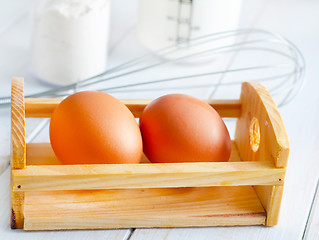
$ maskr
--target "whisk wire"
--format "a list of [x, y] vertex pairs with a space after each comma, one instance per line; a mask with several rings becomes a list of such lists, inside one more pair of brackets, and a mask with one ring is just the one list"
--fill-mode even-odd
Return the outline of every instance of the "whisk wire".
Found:
[[[59, 87], [41, 92], [27, 95], [26, 97], [49, 97], [66, 96], [74, 89], [81, 90], [87, 87], [93, 87], [98, 84], [114, 80], [121, 82], [121, 78], [133, 76], [135, 74], [148, 72], [168, 65], [180, 70], [181, 64], [190, 63], [194, 63], [200, 58], [206, 57], [200, 64], [207, 62], [208, 57], [213, 60], [209, 63], [209, 68], [215, 68], [215, 63], [228, 54], [234, 54], [230, 61], [223, 70], [204, 71], [199, 67], [198, 73], [192, 74], [182, 74], [178, 76], [169, 76], [164, 78], [152, 79], [131, 83], [127, 83], [123, 82], [115, 86], [104, 86], [100, 87], [96, 86], [94, 90], [113, 92], [146, 91], [162, 91], [166, 89], [172, 89], [207, 88], [213, 88], [210, 95], [211, 97], [218, 91], [220, 86], [234, 86], [250, 79], [262, 81], [266, 84], [270, 84], [269, 89], [273, 96], [279, 96], [283, 99], [277, 104], [283, 106], [292, 100], [298, 93], [304, 84], [305, 61], [299, 49], [292, 43], [280, 35], [261, 29], [239, 29], [216, 33], [194, 38], [187, 41], [187, 45], [182, 42], [161, 49], [157, 51], [128, 61], [111, 68], [104, 72], [95, 76], [79, 81], [77, 83]], [[194, 78], [203, 78], [209, 76], [210, 83], [205, 83], [199, 82], [189, 85], [179, 81]], [[252, 78], [230, 80], [224, 80], [230, 76], [235, 79], [235, 75], [241, 73], [251, 73], [256, 75]], [[256, 58], [251, 61], [240, 61], [237, 59], [246, 54], [254, 54]], [[0, 97], [0, 105], [4, 106], [10, 104], [10, 97]], [[179, 84], [175, 86], [164, 86], [158, 83], [167, 83], [170, 82], [175, 82]], [[271, 60], [279, 62], [275, 64], [268, 64], [266, 60], [271, 53]], [[290, 69], [284, 73], [272, 73], [281, 69]], [[247, 64], [249, 66], [231, 67], [238, 62], [242, 65]], [[218, 76], [217, 82], [212, 81], [212, 76]], [[264, 72], [260, 71], [267, 71], [272, 76], [264, 76]], [[261, 65], [255, 64], [255, 60], [263, 61]], [[150, 84], [158, 87], [149, 88]], [[140, 89], [136, 88], [144, 86]]]

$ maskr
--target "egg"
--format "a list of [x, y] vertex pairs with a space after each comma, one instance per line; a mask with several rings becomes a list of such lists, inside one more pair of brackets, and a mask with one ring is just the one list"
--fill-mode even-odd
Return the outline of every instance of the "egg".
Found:
[[151, 102], [144, 110], [141, 115], [139, 122], [143, 140], [143, 148], [145, 154], [151, 162], [158, 163], [195, 162], [211, 162], [228, 161], [231, 153], [231, 140], [227, 129], [223, 121], [219, 115], [210, 105], [205, 102], [193, 97], [181, 94], [171, 94], [159, 98]]
[[50, 140], [52, 148], [59, 160], [64, 164], [80, 164], [133, 163], [139, 163], [142, 156], [142, 139], [139, 127], [133, 115], [125, 105], [115, 98], [105, 93], [94, 91], [83, 91], [71, 95], [65, 99], [55, 108], [50, 121]]

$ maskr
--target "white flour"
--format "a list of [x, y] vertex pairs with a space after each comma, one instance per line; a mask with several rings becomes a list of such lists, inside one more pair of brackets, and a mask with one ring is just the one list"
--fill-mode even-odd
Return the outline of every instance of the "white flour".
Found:
[[32, 42], [32, 49], [31, 70], [35, 76], [41, 80], [54, 84], [61, 85], [69, 84], [92, 76], [100, 73], [104, 71], [106, 67], [107, 55], [107, 45], [109, 25], [109, 16], [110, 0], [46, 0], [36, 11], [34, 21], [34, 30]]

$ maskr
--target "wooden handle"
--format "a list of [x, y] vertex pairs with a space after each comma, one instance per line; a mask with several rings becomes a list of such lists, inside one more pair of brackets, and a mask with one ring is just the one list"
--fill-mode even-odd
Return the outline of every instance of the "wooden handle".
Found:
[[[30, 117], [41, 118], [50, 117], [52, 113], [56, 107], [63, 99], [54, 99], [32, 98], [25, 98], [26, 117]], [[236, 118], [240, 116], [241, 112], [241, 107], [240, 100], [203, 100], [208, 103], [223, 117], [229, 117]], [[142, 99], [138, 100], [121, 100], [129, 109], [137, 119], [141, 114], [144, 109], [152, 100], [145, 100]]]

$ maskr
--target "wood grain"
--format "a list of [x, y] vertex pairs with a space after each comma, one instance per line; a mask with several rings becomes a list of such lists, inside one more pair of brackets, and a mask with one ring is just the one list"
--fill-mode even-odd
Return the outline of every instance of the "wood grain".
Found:
[[[94, 178], [98, 183], [94, 183], [90, 179], [90, 186], [102, 188], [101, 182], [104, 183], [103, 187], [112, 188], [134, 187], [134, 182], [138, 183], [136, 187], [140, 187], [141, 185], [154, 187], [154, 184], [159, 184], [155, 187], [162, 187], [168, 183], [174, 186], [189, 186], [198, 186], [194, 184], [208, 184], [237, 185], [242, 185], [246, 179], [248, 183], [257, 183], [262, 184], [262, 181], [275, 184], [284, 184], [278, 179], [283, 179], [285, 173], [284, 169], [274, 169], [273, 163], [268, 162], [263, 163], [240, 163], [242, 166], [248, 164], [245, 169], [234, 164], [229, 163], [216, 164], [212, 163], [194, 164], [160, 164], [142, 167], [131, 165], [109, 165], [101, 167], [101, 165], [95, 166], [85, 166], [87, 167], [76, 166], [76, 169], [71, 166], [64, 166], [59, 171], [64, 171], [64, 176], [60, 175], [53, 179], [53, 176], [50, 177], [49, 183], [45, 180], [36, 181], [31, 175], [40, 175], [45, 178], [44, 174], [40, 173], [32, 173], [28, 178], [35, 182], [30, 184], [44, 184], [41, 188], [47, 190], [58, 187], [56, 180], [62, 181], [63, 188], [74, 187], [74, 181], [80, 181], [78, 175], [82, 174], [83, 181], [88, 188], [88, 179]], [[59, 165], [60, 163], [56, 157], [49, 143], [27, 143], [27, 165]], [[236, 145], [233, 141], [230, 162], [240, 162]], [[20, 185], [20, 191], [29, 187], [22, 182], [15, 182], [16, 186]], [[158, 180], [162, 180], [162, 182], [153, 183], [153, 176]], [[237, 177], [240, 178], [240, 174], [245, 175], [241, 180], [237, 181]], [[88, 176], [89, 171], [94, 172], [95, 175]], [[70, 182], [71, 186], [66, 186], [64, 181]], [[70, 168], [72, 168], [70, 173], [74, 176], [67, 176]], [[97, 174], [100, 174], [99, 179], [104, 179], [100, 181], [96, 179]], [[158, 176], [161, 172], [167, 174], [164, 176]], [[149, 162], [145, 156], [144, 163]], [[266, 179], [268, 174], [271, 174], [270, 178]], [[254, 169], [257, 171], [255, 175], [253, 174]], [[254, 175], [255, 180], [249, 177]], [[77, 183], [78, 189], [82, 186]], [[116, 181], [109, 179], [115, 177]], [[277, 172], [270, 173], [273, 169]], [[226, 174], [227, 168], [230, 172]], [[188, 178], [187, 182], [183, 180]], [[265, 168], [273, 168], [266, 170]], [[242, 172], [247, 170], [247, 173]], [[117, 171], [117, 176], [114, 175]]]
[[[285, 128], [278, 110], [268, 91], [259, 83], [255, 82], [242, 84], [241, 100], [242, 104], [242, 116], [238, 119], [236, 127], [235, 140], [241, 158], [247, 161], [269, 161], [274, 162], [275, 166], [281, 168], [285, 168], [287, 165], [289, 150], [289, 143]], [[256, 193], [267, 212], [266, 226], [272, 226], [277, 224], [279, 219], [280, 207], [283, 191], [283, 187], [271, 186], [255, 186]], [[257, 151], [250, 145], [251, 141], [249, 133], [252, 121], [255, 121], [258, 120], [260, 129], [259, 130], [260, 136], [259, 147]]]
[[[64, 240], [86, 240], [93, 239], [122, 240], [126, 240], [130, 233], [130, 230], [114, 230], [84, 231], [86, 230], [78, 231], [58, 231], [52, 232], [44, 231], [28, 232], [20, 230], [11, 230], [9, 222], [11, 212], [10, 207], [10, 173], [11, 171], [9, 167], [0, 176], [0, 240], [32, 240], [37, 239], [42, 240], [55, 240], [59, 239]], [[23, 225], [20, 227], [23, 228]]]
[[[27, 165], [60, 165], [61, 163], [56, 156], [52, 148], [50, 143], [27, 143], [26, 146], [26, 158]], [[236, 146], [234, 142], [232, 142], [232, 146], [231, 155], [229, 161], [230, 162], [240, 162], [241, 160], [239, 157], [238, 151]], [[141, 163], [150, 163], [150, 162], [144, 154], [143, 154], [142, 158]]]
[[[26, 165], [26, 152], [25, 129], [25, 115], [24, 92], [24, 79], [20, 78], [14, 77], [11, 82], [11, 128], [11, 169], [24, 169]], [[12, 172], [11, 175], [11, 229], [22, 228], [24, 220], [24, 214], [23, 210], [24, 206], [24, 192], [13, 192]]]
[[27, 143], [26, 146], [27, 151], [26, 152], [26, 160], [27, 166], [34, 165], [60, 165], [62, 164], [56, 156], [52, 148], [50, 143]]
[[113, 164], [105, 165], [47, 165], [29, 166], [23, 170], [13, 170], [12, 177], [15, 191], [32, 191], [36, 190], [40, 191], [59, 190], [94, 189], [112, 189], [135, 188], [179, 187], [210, 186], [229, 186], [252, 185], [283, 185], [285, 173], [285, 169], [275, 169], [272, 162], [220, 162], [218, 163], [188, 163], [154, 164], [127, 164], [117, 165]]
[[[26, 117], [40, 117], [42, 118], [46, 117], [50, 117], [52, 113], [56, 107], [63, 99], [55, 99], [33, 98], [25, 98], [26, 113]], [[223, 117], [239, 117], [241, 112], [241, 106], [239, 100], [203, 100], [208, 103]], [[153, 100], [146, 100], [121, 100], [130, 110], [137, 119], [141, 114], [147, 104], [148, 104]]]
[[[259, 185], [284, 185], [285, 169], [275, 168], [273, 162], [241, 162], [234, 142], [232, 142], [232, 152], [230, 162], [194, 163], [152, 164], [124, 164], [120, 165], [116, 164], [98, 165], [59, 165], [59, 161], [55, 156], [50, 144], [46, 143], [31, 143], [27, 145], [27, 160], [28, 164], [42, 164], [40, 165], [29, 165], [23, 170], [13, 171], [13, 178], [15, 191], [26, 191], [37, 190], [46, 191], [50, 190], [93, 189], [120, 188], [173, 187], [202, 186]], [[43, 164], [52, 164], [50, 165], [41, 165]]]
[[261, 225], [265, 223], [265, 213], [252, 187], [248, 186], [242, 187], [219, 187], [199, 188], [155, 189], [107, 190], [81, 191], [37, 192], [27, 192], [25, 203], [25, 219], [24, 230], [30, 230], [78, 229], [85, 229], [141, 227], [173, 227], [196, 226]]
[[23, 228], [24, 220], [24, 205], [25, 193], [23, 192], [16, 192], [11, 190], [11, 223], [10, 225], [12, 229], [18, 229]]
[[25, 130], [25, 115], [24, 92], [24, 82], [23, 78], [17, 78], [12, 78], [11, 101], [11, 139], [12, 143], [11, 164], [13, 169], [21, 169], [25, 168], [26, 162], [26, 153]]
[[[241, 158], [250, 161], [273, 161], [276, 167], [285, 167], [287, 166], [289, 151], [289, 144], [287, 135], [279, 112], [272, 98], [267, 90], [259, 83], [255, 82], [245, 83], [242, 84], [241, 98], [242, 108], [242, 114], [237, 123], [235, 137], [236, 144], [239, 150]], [[260, 145], [258, 151], [254, 152], [250, 146], [249, 135], [249, 129], [251, 122], [254, 118], [259, 121], [260, 131]]]
[[[26, 146], [27, 151], [26, 152], [26, 161], [27, 165], [60, 165], [62, 164], [56, 156], [52, 148], [50, 143], [27, 143]], [[142, 158], [141, 163], [150, 163], [150, 162], [144, 154], [143, 154]], [[237, 152], [237, 148], [234, 152], [233, 150], [233, 155], [234, 155], [238, 156]], [[230, 159], [234, 159], [236, 157], [234, 157]]]

